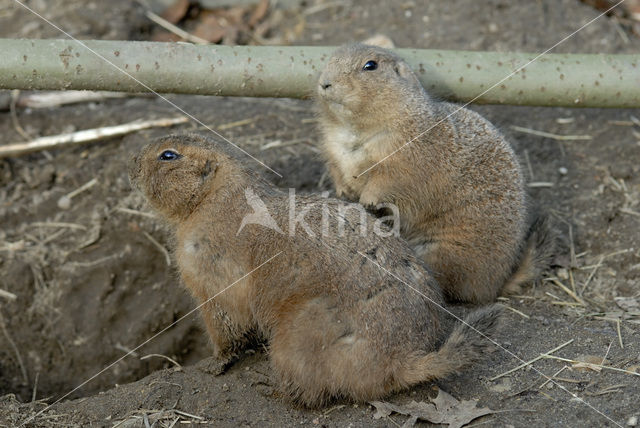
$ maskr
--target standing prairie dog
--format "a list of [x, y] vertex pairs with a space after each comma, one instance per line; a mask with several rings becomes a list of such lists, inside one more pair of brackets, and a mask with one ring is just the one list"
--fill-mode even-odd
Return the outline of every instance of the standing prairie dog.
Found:
[[[441, 294], [437, 284], [402, 240], [394, 236], [383, 238], [374, 233], [372, 225], [375, 218], [365, 213], [367, 219], [351, 210], [340, 210], [341, 201], [314, 196], [298, 196], [294, 208], [297, 213], [307, 210], [305, 217], [313, 236], [302, 228], [287, 231], [291, 210], [289, 195], [276, 190], [252, 174], [217, 144], [196, 135], [164, 137], [146, 146], [130, 165], [130, 180], [142, 192], [153, 208], [167, 220], [174, 234], [175, 255], [184, 284], [202, 304], [201, 310], [217, 357], [222, 360], [230, 359], [242, 346], [249, 332], [256, 332], [269, 341], [270, 359], [282, 390], [297, 402], [309, 406], [320, 406], [333, 397], [344, 397], [359, 401], [367, 401], [416, 384], [457, 372], [481, 358], [491, 344], [477, 332], [490, 335], [496, 326], [499, 309], [492, 307], [474, 312], [454, 327], [445, 339]], [[327, 215], [330, 227], [339, 219], [347, 223], [341, 235], [321, 232], [322, 215]], [[359, 229], [364, 222], [367, 229], [362, 235]]]
[[477, 113], [430, 97], [406, 62], [393, 53], [382, 48], [360, 44], [352, 44], [338, 48], [321, 74], [317, 90], [317, 102], [323, 149], [338, 195], [355, 200], [366, 206], [375, 206], [380, 203], [393, 203], [399, 208], [401, 233], [429, 267], [449, 299], [470, 302], [490, 302], [502, 291], [516, 291], [520, 284], [535, 279], [545, 263], [541, 247], [549, 246], [540, 221], [528, 232], [523, 178], [515, 154], [498, 130]]

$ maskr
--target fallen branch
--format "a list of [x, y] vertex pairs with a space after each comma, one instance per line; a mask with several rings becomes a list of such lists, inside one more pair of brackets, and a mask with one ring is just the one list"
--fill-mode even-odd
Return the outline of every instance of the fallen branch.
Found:
[[111, 98], [121, 98], [128, 97], [128, 94], [119, 92], [103, 91], [76, 91], [70, 90], [68, 91], [57, 91], [25, 94], [21, 94], [16, 101], [16, 107], [23, 108], [40, 108], [57, 107], [63, 105], [86, 102], [99, 101]]
[[[24, 40], [0, 39], [0, 52], [4, 53], [0, 66], [0, 88], [41, 90], [80, 89], [137, 92], [179, 93], [208, 95], [304, 98], [314, 94], [318, 76], [335, 47], [259, 46], [231, 46], [125, 41]], [[415, 71], [422, 84], [437, 96], [456, 101], [501, 104], [592, 107], [640, 107], [640, 93], [637, 89], [640, 79], [640, 55], [564, 54], [547, 54], [528, 64], [538, 54], [405, 49], [395, 49]]]
[[25, 154], [37, 151], [45, 150], [80, 144], [123, 135], [145, 129], [156, 127], [166, 127], [188, 122], [188, 117], [178, 117], [144, 121], [136, 121], [121, 125], [84, 130], [75, 132], [57, 135], [38, 138], [25, 143], [17, 143], [0, 146], [0, 158]]
[[100, 101], [112, 98], [123, 98], [132, 96], [131, 94], [109, 91], [67, 90], [69, 91], [51, 91], [24, 93], [19, 93], [15, 100], [11, 95], [0, 97], [0, 111], [7, 111], [19, 108], [42, 108], [57, 107], [63, 105], [78, 103]]

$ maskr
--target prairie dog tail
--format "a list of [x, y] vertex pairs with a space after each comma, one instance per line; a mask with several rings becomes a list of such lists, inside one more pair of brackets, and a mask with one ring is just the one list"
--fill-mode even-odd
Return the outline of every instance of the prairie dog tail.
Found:
[[495, 332], [498, 326], [502, 308], [498, 305], [493, 305], [473, 311], [462, 322], [458, 322], [449, 336], [439, 350], [416, 358], [411, 361], [406, 365], [400, 378], [403, 383], [410, 385], [447, 376], [458, 372], [470, 365], [483, 359], [492, 349], [492, 343], [488, 340]]
[[551, 228], [548, 216], [538, 216], [532, 224], [529, 229], [521, 256], [517, 266], [515, 270], [504, 286], [502, 292], [504, 294], [515, 294], [521, 292], [522, 285], [533, 282], [539, 278], [543, 271], [547, 269], [550, 265], [556, 249], [556, 240]]

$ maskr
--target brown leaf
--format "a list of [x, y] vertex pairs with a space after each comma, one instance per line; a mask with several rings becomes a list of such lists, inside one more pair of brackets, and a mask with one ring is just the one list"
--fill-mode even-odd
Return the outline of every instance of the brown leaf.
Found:
[[181, 20], [185, 15], [188, 9], [190, 4], [189, 0], [176, 0], [174, 3], [162, 12], [161, 17], [170, 22], [175, 24]]
[[411, 427], [418, 419], [420, 419], [437, 424], [447, 424], [451, 428], [460, 428], [481, 416], [493, 413], [492, 409], [486, 408], [476, 408], [477, 400], [460, 401], [440, 389], [437, 397], [430, 402], [417, 402], [413, 401], [405, 405], [396, 405], [391, 403], [375, 401], [370, 403], [377, 409], [373, 417], [377, 419], [388, 416], [393, 412], [411, 416], [403, 426]]

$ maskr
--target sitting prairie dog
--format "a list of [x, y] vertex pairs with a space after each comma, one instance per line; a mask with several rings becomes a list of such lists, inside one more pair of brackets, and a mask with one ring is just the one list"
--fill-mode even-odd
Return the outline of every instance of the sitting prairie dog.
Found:
[[499, 131], [477, 113], [430, 97], [406, 62], [386, 49], [362, 44], [352, 44], [338, 48], [320, 75], [317, 91], [317, 103], [323, 150], [338, 195], [355, 200], [369, 208], [383, 202], [395, 204], [399, 209], [401, 234], [427, 264], [449, 299], [476, 303], [493, 301], [501, 291], [517, 291], [520, 284], [535, 279], [546, 265], [551, 245], [545, 222], [537, 221], [529, 232], [523, 179], [516, 156]]
[[[166, 136], [146, 146], [130, 165], [130, 182], [144, 194], [151, 205], [169, 224], [174, 234], [175, 256], [184, 284], [202, 304], [201, 310], [217, 359], [230, 362], [243, 345], [248, 333], [257, 333], [268, 341], [271, 363], [283, 393], [305, 406], [321, 406], [333, 397], [344, 397], [359, 401], [371, 400], [415, 384], [457, 372], [481, 358], [490, 346], [489, 341], [462, 323], [457, 324], [445, 339], [441, 293], [437, 284], [402, 240], [394, 236], [383, 238], [373, 233], [371, 222], [375, 219], [365, 212], [340, 211], [341, 201], [317, 196], [297, 196], [294, 208], [297, 214], [307, 209], [304, 220], [313, 236], [300, 226], [290, 231], [290, 196], [275, 189], [249, 171], [217, 144], [198, 135]], [[471, 313], [464, 322], [488, 336], [494, 331], [500, 310], [494, 306]], [[343, 235], [321, 233], [322, 207], [326, 207], [329, 231], [336, 220], [344, 221]], [[367, 230], [362, 235], [360, 227], [365, 223]]]

